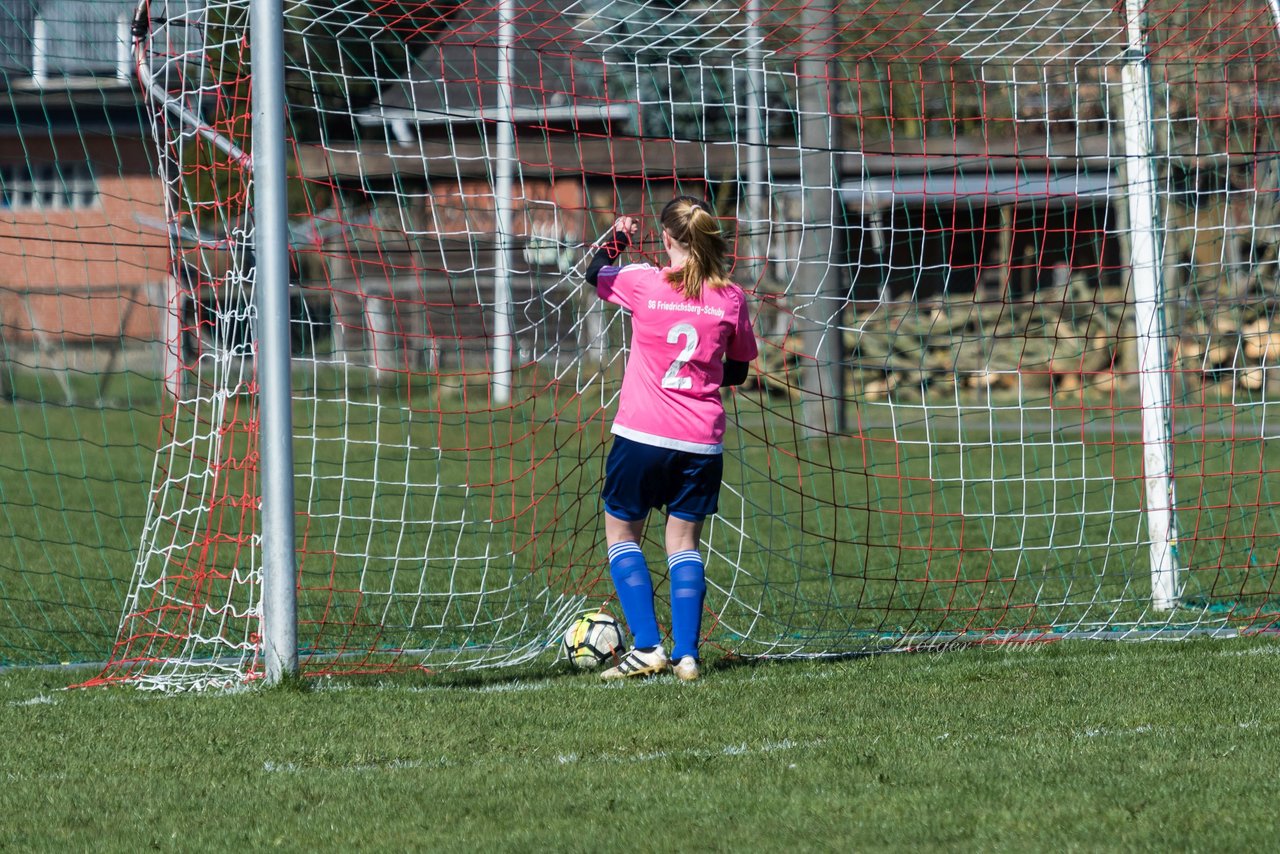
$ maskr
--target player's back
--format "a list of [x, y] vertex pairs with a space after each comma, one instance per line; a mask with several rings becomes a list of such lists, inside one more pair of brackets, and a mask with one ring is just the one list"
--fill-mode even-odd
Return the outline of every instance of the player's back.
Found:
[[723, 358], [749, 361], [757, 355], [743, 290], [735, 284], [703, 288], [700, 297], [690, 300], [669, 283], [663, 271], [648, 265], [629, 265], [601, 289], [601, 296], [632, 311], [633, 341], [614, 430], [626, 436], [635, 431], [642, 440], [656, 436], [692, 445], [718, 447], [724, 431], [724, 415], [719, 393], [723, 375]]

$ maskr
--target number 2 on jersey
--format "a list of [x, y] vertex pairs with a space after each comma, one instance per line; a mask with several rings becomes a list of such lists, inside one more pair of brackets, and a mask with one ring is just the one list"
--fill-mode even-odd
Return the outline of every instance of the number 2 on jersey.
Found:
[[662, 379], [661, 384], [662, 388], [681, 389], [691, 389], [693, 379], [689, 376], [678, 376], [680, 370], [686, 366], [695, 352], [698, 342], [698, 333], [695, 327], [688, 323], [682, 322], [673, 326], [669, 331], [667, 337], [667, 343], [676, 344], [682, 336], [686, 341], [679, 354], [669, 367]]

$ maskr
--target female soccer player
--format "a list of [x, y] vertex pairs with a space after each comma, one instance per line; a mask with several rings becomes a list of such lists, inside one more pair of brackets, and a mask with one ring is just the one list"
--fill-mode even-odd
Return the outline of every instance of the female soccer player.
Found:
[[[698, 547], [704, 519], [717, 511], [722, 474], [722, 442], [726, 421], [719, 388], [743, 383], [757, 351], [744, 291], [726, 278], [726, 243], [706, 202], [681, 195], [666, 204], [661, 214], [662, 240], [671, 263], [662, 269], [640, 264], [610, 266], [629, 245], [638, 225], [628, 216], [616, 220], [611, 240], [598, 250], [586, 274], [601, 298], [627, 309], [632, 315], [632, 347], [624, 375], [602, 495], [611, 574], [635, 646], [617, 666], [601, 673], [605, 680], [654, 675], [672, 668], [681, 680], [698, 679], [701, 613], [706, 589], [703, 563]], [[650, 510], [667, 508], [665, 537], [670, 584], [672, 655], [669, 659], [661, 643], [655, 612], [652, 580], [639, 544]]]

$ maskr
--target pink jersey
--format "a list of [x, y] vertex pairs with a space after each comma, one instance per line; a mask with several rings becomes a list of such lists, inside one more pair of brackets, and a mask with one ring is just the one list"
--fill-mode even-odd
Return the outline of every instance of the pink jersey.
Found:
[[744, 291], [733, 283], [720, 288], [704, 287], [700, 300], [688, 300], [667, 282], [663, 271], [649, 265], [635, 264], [620, 268], [604, 268], [596, 285], [600, 297], [632, 312], [632, 348], [624, 375], [618, 412], [611, 432], [645, 444], [700, 453], [721, 453], [725, 427], [725, 414], [719, 391], [723, 376], [723, 358], [747, 362], [758, 356]]

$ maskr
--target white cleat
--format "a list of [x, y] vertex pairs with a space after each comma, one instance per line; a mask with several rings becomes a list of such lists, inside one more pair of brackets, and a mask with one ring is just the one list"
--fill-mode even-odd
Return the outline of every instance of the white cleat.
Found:
[[700, 670], [698, 660], [692, 656], [683, 656], [674, 666], [673, 670], [678, 679], [682, 681], [693, 681], [698, 679], [700, 675]]
[[660, 645], [651, 652], [643, 652], [634, 648], [628, 652], [617, 666], [606, 670], [601, 673], [601, 679], [608, 681], [630, 678], [641, 678], [656, 675], [667, 672], [670, 668], [670, 663], [664, 649]]

